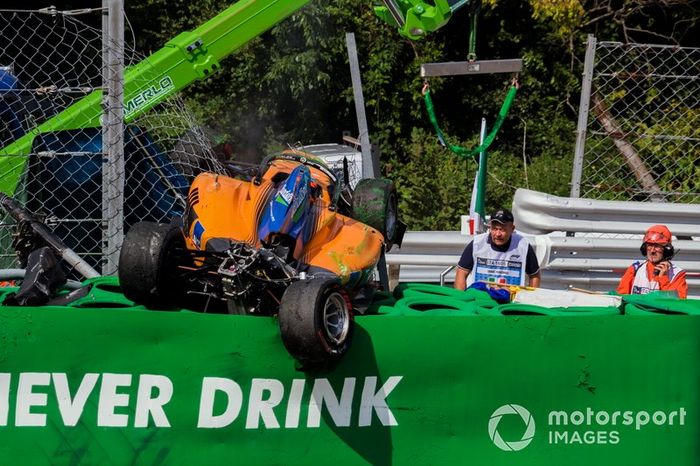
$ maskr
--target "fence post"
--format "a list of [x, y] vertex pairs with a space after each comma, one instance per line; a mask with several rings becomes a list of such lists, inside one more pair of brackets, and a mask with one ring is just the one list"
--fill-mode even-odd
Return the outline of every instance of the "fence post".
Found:
[[589, 34], [587, 42], [580, 100], [575, 151], [572, 174], [570, 197], [580, 197], [580, 186], [582, 174], [583, 160], [585, 146], [586, 132], [589, 110], [595, 56], [596, 40], [594, 36]]
[[362, 178], [374, 178], [379, 169], [379, 160], [375, 162], [370, 148], [370, 144], [362, 87], [357, 50], [354, 33], [346, 33], [346, 42], [350, 66], [356, 112], [358, 124], [359, 139], [361, 144], [362, 160]]
[[103, 155], [102, 188], [103, 263], [102, 272], [105, 276], [117, 272], [119, 252], [123, 241], [124, 203], [124, 149], [123, 106], [124, 62], [123, 58], [124, 44], [123, 0], [103, 0], [103, 104], [102, 147]]

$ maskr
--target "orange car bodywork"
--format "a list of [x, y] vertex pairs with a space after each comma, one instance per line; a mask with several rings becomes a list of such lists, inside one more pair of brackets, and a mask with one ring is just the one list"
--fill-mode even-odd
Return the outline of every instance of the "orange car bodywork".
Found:
[[[203, 173], [195, 178], [188, 195], [188, 218], [192, 219], [185, 225], [187, 248], [205, 250], [212, 239], [219, 238], [246, 243], [256, 248], [263, 247], [257, 235], [257, 227], [263, 210], [267, 205], [276, 185], [272, 180], [279, 172], [290, 173], [300, 162], [279, 159], [272, 161], [258, 186], [252, 182], [210, 173]], [[350, 287], [364, 283], [377, 263], [384, 244], [384, 238], [377, 230], [328, 208], [332, 202], [329, 188], [333, 182], [327, 174], [310, 165], [311, 177], [321, 188], [321, 194], [312, 201], [309, 220], [314, 222], [312, 233], [307, 244], [295, 249], [294, 258], [303, 264], [327, 270], [339, 276], [343, 285]]]

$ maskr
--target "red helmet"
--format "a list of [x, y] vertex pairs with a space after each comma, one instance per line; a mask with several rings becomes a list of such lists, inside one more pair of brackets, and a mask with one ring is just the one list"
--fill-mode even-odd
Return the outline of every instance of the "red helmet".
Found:
[[672, 240], [672, 236], [670, 230], [666, 226], [662, 225], [654, 225], [647, 230], [642, 243], [657, 244], [671, 244]]

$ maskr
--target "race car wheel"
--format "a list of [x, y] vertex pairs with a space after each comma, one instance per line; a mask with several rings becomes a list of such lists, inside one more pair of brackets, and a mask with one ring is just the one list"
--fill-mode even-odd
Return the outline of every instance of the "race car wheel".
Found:
[[282, 340], [289, 353], [302, 364], [305, 369], [319, 368], [340, 358], [348, 350], [353, 327], [353, 316], [349, 299], [335, 278], [322, 277], [294, 282], [286, 290], [282, 298], [279, 310], [279, 322]]
[[174, 306], [181, 295], [175, 260], [172, 253], [176, 247], [184, 248], [184, 238], [179, 227], [172, 224], [160, 224], [152, 222], [139, 222], [131, 227], [124, 239], [119, 260], [119, 277], [121, 288], [126, 298], [150, 308]]
[[388, 250], [395, 240], [398, 222], [398, 199], [395, 186], [389, 179], [363, 179], [357, 185], [353, 193], [352, 206], [352, 218], [357, 220], [377, 230], [384, 236]]

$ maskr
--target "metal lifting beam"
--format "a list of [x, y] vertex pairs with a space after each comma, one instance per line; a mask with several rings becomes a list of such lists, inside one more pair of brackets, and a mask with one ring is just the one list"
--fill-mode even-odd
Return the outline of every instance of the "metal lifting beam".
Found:
[[519, 73], [523, 70], [522, 59], [505, 59], [503, 60], [488, 60], [454, 62], [432, 63], [421, 64], [420, 77], [448, 76], [463, 75], [491, 74], [502, 73]]

